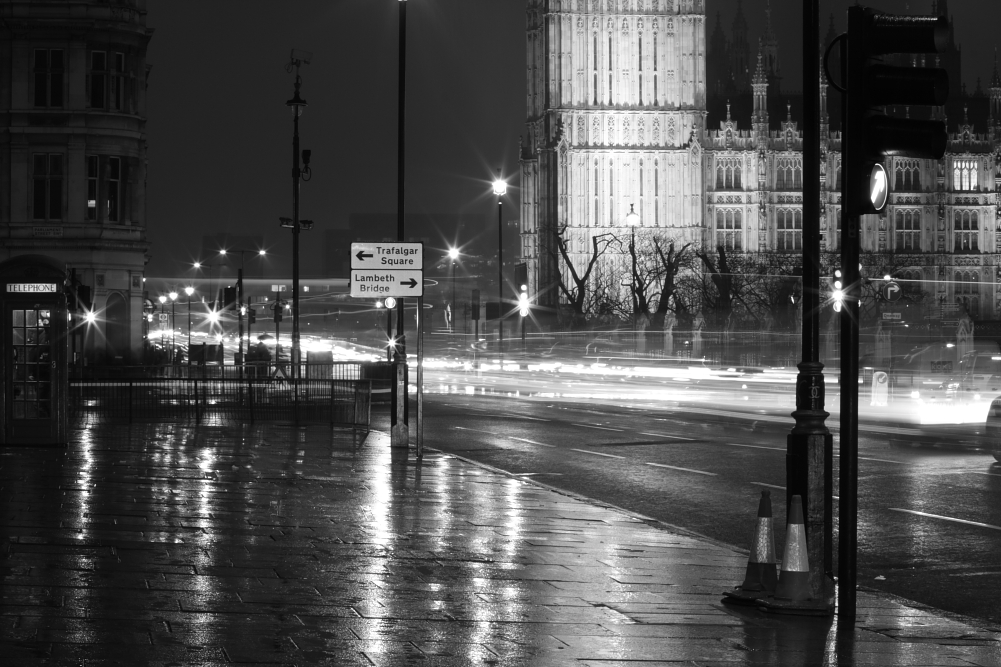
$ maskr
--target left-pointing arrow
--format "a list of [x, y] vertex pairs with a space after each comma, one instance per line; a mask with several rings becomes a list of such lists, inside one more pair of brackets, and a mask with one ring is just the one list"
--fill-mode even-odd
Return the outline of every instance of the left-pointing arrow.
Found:
[[374, 257], [374, 255], [370, 253], [366, 253], [363, 251], [359, 251], [356, 255], [357, 258], [361, 261], [365, 260], [365, 259]]

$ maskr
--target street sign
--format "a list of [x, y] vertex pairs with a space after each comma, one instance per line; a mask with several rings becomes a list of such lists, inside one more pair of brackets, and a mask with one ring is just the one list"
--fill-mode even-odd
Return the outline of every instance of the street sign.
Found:
[[350, 297], [418, 297], [423, 296], [423, 272], [419, 270], [353, 270], [351, 274]]
[[165, 313], [161, 313], [158, 315], [158, 319], [160, 323], [167, 324], [169, 321], [169, 314]]
[[882, 320], [902, 320], [902, 313], [898, 312], [882, 312]]
[[880, 288], [880, 294], [885, 301], [892, 302], [898, 301], [902, 296], [902, 291], [898, 283], [894, 281], [886, 281]]
[[272, 285], [271, 287], [271, 291], [274, 292], [281, 292], [286, 291], [286, 285], [282, 284], [283, 285]]
[[351, 269], [384, 269], [423, 270], [423, 244], [398, 242], [376, 243], [363, 242], [351, 244]]

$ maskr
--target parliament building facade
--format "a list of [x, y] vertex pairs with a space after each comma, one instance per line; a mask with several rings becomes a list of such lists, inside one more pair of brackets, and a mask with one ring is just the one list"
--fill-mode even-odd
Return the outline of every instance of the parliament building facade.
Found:
[[[707, 42], [706, 0], [529, 0], [527, 17], [528, 115], [521, 150], [521, 254], [529, 269], [530, 291], [541, 305], [555, 308], [560, 304], [559, 275], [569, 270], [554, 249], [560, 237], [576, 267], [587, 266], [594, 237], [611, 234], [623, 238], [651, 235], [712, 250], [722, 245], [729, 253], [802, 253], [803, 136], [796, 116], [802, 112], [802, 94], [782, 92], [781, 57], [770, 17], [754, 54], [748, 43], [746, 23], [740, 8], [727, 38], [718, 20]], [[940, 161], [890, 158], [884, 163], [892, 183], [888, 205], [880, 215], [863, 216], [862, 253], [890, 259], [893, 276], [945, 306], [958, 304], [975, 319], [1001, 319], [999, 198], [1001, 147], [1001, 82], [996, 65], [988, 89], [967, 94], [960, 83], [960, 52], [951, 36], [948, 52], [936, 56], [900, 57], [904, 64], [944, 67], [950, 74], [950, 100], [947, 106], [913, 112], [946, 120], [950, 135], [946, 154]], [[840, 93], [832, 94], [821, 77], [821, 226], [822, 252], [838, 252], [841, 211]], [[931, 4], [930, 13], [949, 16], [946, 0]], [[640, 216], [636, 228], [626, 226], [631, 211]], [[835, 38], [833, 20], [825, 42]]]

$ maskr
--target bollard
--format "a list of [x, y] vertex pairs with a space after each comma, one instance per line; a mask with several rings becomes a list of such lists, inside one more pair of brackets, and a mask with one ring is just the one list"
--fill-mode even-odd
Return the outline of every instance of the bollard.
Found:
[[393, 378], [391, 390], [392, 399], [391, 406], [391, 447], [409, 447], [409, 430], [407, 420], [407, 369], [406, 362], [402, 360], [396, 360], [393, 364]]

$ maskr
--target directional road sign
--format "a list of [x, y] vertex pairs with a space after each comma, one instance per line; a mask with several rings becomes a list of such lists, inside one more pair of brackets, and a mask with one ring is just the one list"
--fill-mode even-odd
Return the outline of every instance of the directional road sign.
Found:
[[350, 297], [423, 297], [423, 272], [419, 270], [351, 270]]
[[880, 287], [880, 292], [883, 299], [889, 302], [894, 302], [898, 300], [902, 297], [902, 291], [898, 283], [894, 281], [887, 281]]
[[386, 243], [363, 242], [351, 244], [351, 269], [366, 269], [423, 270], [423, 244], [398, 242]]

